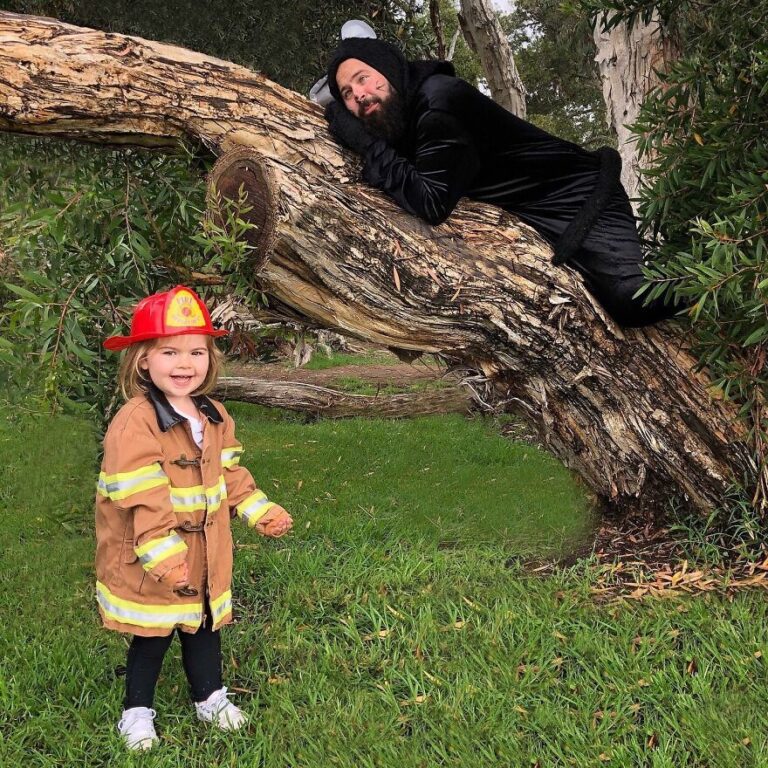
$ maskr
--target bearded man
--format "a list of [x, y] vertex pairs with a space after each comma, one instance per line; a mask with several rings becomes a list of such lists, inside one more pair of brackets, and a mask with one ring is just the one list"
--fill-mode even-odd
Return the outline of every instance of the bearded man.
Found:
[[554, 247], [554, 264], [568, 263], [582, 275], [586, 285], [617, 323], [626, 326], [643, 326], [671, 316], [679, 309], [657, 300], [646, 306], [634, 295], [644, 282], [641, 267], [643, 257], [631, 205], [619, 179], [621, 161], [617, 152], [608, 147], [592, 152], [556, 137], [511, 114], [468, 83], [456, 77], [452, 64], [440, 61], [407, 62], [397, 47], [376, 38], [350, 38], [343, 40], [331, 58], [328, 69], [328, 86], [334, 98], [325, 111], [331, 133], [339, 143], [363, 156], [363, 180], [388, 194], [405, 210], [436, 226], [447, 219], [462, 196], [497, 205], [534, 228]]

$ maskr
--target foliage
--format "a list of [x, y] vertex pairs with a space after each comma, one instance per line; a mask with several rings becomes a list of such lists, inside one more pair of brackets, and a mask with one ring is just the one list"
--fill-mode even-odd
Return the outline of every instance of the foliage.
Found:
[[[736, 0], [730, 3], [704, 1], [658, 5], [665, 28], [674, 36], [683, 54], [662, 77], [661, 85], [647, 98], [635, 129], [641, 151], [650, 163], [641, 187], [643, 226], [652, 243], [654, 258], [649, 274], [653, 281], [647, 294], [682, 297], [689, 305], [701, 366], [708, 368], [715, 382], [713, 395], [736, 400], [749, 424], [761, 478], [749, 494], [759, 515], [763, 516], [768, 488], [768, 417], [765, 412], [768, 333], [768, 153], [764, 140], [768, 132], [768, 2], [764, 0]], [[627, 1], [605, 3], [600, 0], [588, 4], [592, 10], [609, 10], [608, 24], [649, 18], [654, 5]], [[725, 511], [724, 518], [733, 522], [732, 512]]]
[[721, 563], [756, 562], [765, 561], [768, 556], [768, 543], [765, 536], [765, 524], [761, 515], [756, 515], [752, 501], [744, 492], [744, 488], [735, 483], [728, 491], [720, 507], [714, 510], [706, 517], [691, 517], [676, 510], [669, 516], [671, 533], [681, 545], [689, 558], [697, 562]]
[[[155, 768], [219, 766], [374, 768], [433, 766], [626, 766], [747, 768], [768, 762], [765, 659], [768, 604], [762, 592], [613, 602], [594, 600], [595, 575], [589, 567], [558, 571], [548, 578], [507, 564], [511, 547], [497, 540], [473, 543], [476, 504], [465, 521], [455, 515], [456, 505], [431, 507], [464, 534], [450, 549], [413, 536], [411, 508], [403, 504], [385, 532], [369, 511], [369, 484], [345, 449], [343, 469], [333, 472], [335, 456], [310, 493], [305, 483], [317, 473], [301, 452], [319, 438], [331, 457], [336, 434], [349, 437], [351, 423], [326, 426], [323, 439], [295, 427], [306, 442], [295, 448], [298, 464], [285, 463], [286, 434], [272, 432], [274, 426], [244, 407], [236, 419], [247, 435], [244, 459], [273, 495], [297, 513], [294, 533], [279, 541], [261, 540], [235, 524], [235, 606], [238, 622], [222, 630], [225, 681], [251, 720], [243, 732], [223, 734], [204, 728], [195, 718], [175, 641], [165, 661], [156, 699], [159, 746], [138, 758], [126, 754], [115, 733], [122, 695], [126, 639], [98, 628], [93, 589], [92, 499], [96, 443], [82, 419], [0, 417], [0, 464], [7, 469], [0, 492], [0, 543], [5, 561], [0, 574], [0, 612], [11, 618], [0, 625], [0, 764], [9, 768], [140, 765]], [[401, 480], [430, 486], [438, 477], [412, 471], [409, 476], [390, 476], [390, 494], [397, 499]], [[368, 455], [384, 471], [390, 449], [361, 434]], [[493, 490], [486, 481], [463, 489], [469, 505], [475, 493], [492, 500]], [[457, 427], [451, 422], [429, 446], [437, 450]], [[486, 463], [489, 442], [485, 435], [474, 454], [478, 464]], [[403, 464], [422, 467], [420, 453], [404, 453]], [[545, 469], [538, 484], [557, 485]], [[507, 471], [496, 480], [505, 483], [515, 475]], [[297, 486], [303, 464], [305, 485]]]
[[257, 304], [261, 297], [247, 282], [248, 250], [242, 239], [236, 240], [246, 226], [234, 208], [226, 213], [227, 231], [202, 218], [205, 191], [193, 157], [188, 155], [168, 156], [135, 151], [101, 151], [70, 145], [4, 137], [0, 139], [0, 162], [5, 170], [0, 180], [0, 237], [10, 261], [0, 299], [4, 305], [0, 315], [2, 382], [8, 395], [33, 393], [49, 407], [94, 407], [102, 414], [112, 398], [116, 357], [102, 351], [103, 338], [128, 328], [131, 308], [139, 298], [179, 282], [192, 285], [208, 295], [236, 291], [242, 301]]
[[502, 26], [509, 36], [517, 67], [526, 89], [527, 119], [554, 134], [580, 144], [596, 147], [616, 141], [608, 128], [597, 66], [594, 61], [594, 44], [591, 25], [583, 12], [559, 0], [517, 0], [512, 12], [501, 17]]

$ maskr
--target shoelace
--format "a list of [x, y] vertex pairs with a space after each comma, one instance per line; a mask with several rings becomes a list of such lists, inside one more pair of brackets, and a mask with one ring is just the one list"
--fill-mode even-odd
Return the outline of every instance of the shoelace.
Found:
[[155, 718], [157, 714], [154, 709], [147, 709], [146, 711], [140, 712], [129, 712], [123, 715], [118, 724], [118, 728], [121, 729], [135, 723], [140, 720], [149, 720], [151, 723]]
[[215, 692], [210, 699], [203, 704], [204, 709], [214, 715], [217, 715], [231, 706], [235, 706], [229, 701], [229, 697], [233, 695], [227, 691], [227, 687], [223, 687]]

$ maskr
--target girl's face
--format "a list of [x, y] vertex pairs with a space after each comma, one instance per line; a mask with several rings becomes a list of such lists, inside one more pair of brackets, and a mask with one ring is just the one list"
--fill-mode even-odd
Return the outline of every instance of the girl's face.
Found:
[[208, 336], [203, 334], [190, 334], [157, 339], [155, 344], [140, 362], [139, 367], [147, 373], [152, 381], [167, 397], [171, 403], [187, 398], [202, 386], [208, 371], [209, 361]]

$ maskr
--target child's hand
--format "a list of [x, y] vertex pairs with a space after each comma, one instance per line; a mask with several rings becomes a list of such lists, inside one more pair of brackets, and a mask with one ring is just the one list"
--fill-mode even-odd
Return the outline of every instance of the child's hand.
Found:
[[174, 590], [188, 586], [189, 580], [189, 570], [187, 562], [186, 561], [172, 568], [163, 576], [162, 580], [171, 585]]
[[273, 538], [277, 538], [282, 536], [292, 528], [293, 522], [292, 518], [288, 512], [281, 506], [275, 505], [256, 523], [255, 528], [262, 535]]

